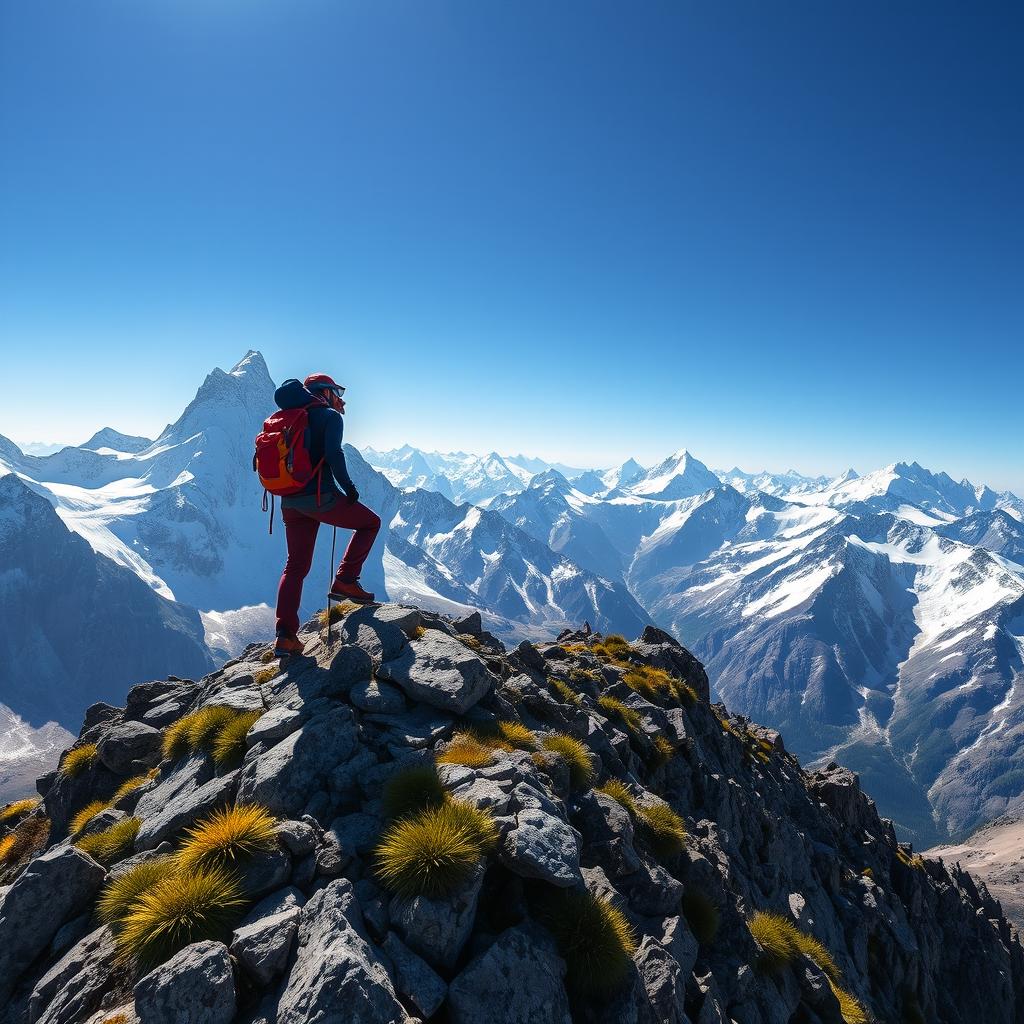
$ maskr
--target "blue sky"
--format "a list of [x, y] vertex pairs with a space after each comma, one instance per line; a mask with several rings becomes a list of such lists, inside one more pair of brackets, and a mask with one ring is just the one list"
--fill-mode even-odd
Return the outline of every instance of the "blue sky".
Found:
[[755, 2], [342, 2], [338, 0], [104, 0], [75, 4], [0, 4], [0, 346], [5, 384], [0, 433], [23, 440], [81, 441], [101, 425], [152, 435], [177, 416], [207, 371], [259, 347], [277, 379], [326, 369], [350, 386], [348, 437], [356, 443], [532, 453], [605, 466], [632, 454], [648, 462], [684, 445], [710, 464], [830, 472], [906, 459], [1024, 493], [1022, 383], [1024, 368], [1024, 66], [1019, 58], [1024, 12], [1020, 4]]

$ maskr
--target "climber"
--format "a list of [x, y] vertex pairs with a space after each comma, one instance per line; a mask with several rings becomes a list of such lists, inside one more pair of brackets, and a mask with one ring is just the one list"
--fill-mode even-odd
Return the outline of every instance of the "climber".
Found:
[[[365, 604], [374, 602], [374, 595], [360, 587], [358, 577], [382, 523], [378, 515], [359, 501], [359, 493], [348, 472], [342, 444], [345, 387], [339, 385], [327, 374], [319, 373], [308, 375], [302, 383], [295, 379], [286, 380], [275, 392], [275, 400], [283, 413], [277, 413], [264, 423], [264, 432], [257, 439], [254, 463], [266, 488], [282, 495], [281, 506], [287, 541], [287, 558], [278, 588], [275, 657], [302, 654], [303, 646], [298, 637], [299, 608], [304, 579], [309, 573], [320, 523], [354, 531], [330, 587], [329, 599]], [[282, 459], [279, 472], [286, 477], [286, 487], [276, 489], [266, 475], [278, 472], [273, 466], [285, 448], [280, 445], [281, 436], [288, 438], [289, 423], [307, 427], [287, 445], [287, 459]], [[297, 467], [304, 465], [306, 472], [299, 474]]]

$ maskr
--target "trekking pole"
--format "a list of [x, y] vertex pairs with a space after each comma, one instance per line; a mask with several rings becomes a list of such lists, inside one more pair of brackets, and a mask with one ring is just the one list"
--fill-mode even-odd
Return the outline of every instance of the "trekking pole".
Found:
[[337, 526], [333, 528], [329, 573], [329, 586], [327, 600], [327, 644], [329, 649], [332, 643], [332, 639], [331, 592], [333, 588], [336, 538]]

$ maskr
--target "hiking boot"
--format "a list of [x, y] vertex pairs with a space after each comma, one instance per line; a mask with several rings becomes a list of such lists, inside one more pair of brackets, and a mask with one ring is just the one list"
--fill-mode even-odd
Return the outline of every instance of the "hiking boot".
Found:
[[335, 581], [329, 593], [329, 599], [341, 601], [346, 600], [359, 604], [367, 604], [374, 603], [374, 594], [363, 589], [356, 580], [348, 582]]
[[276, 639], [274, 651], [274, 657], [284, 657], [297, 655], [301, 655], [304, 651], [304, 645], [295, 636], [283, 635], [279, 635]]

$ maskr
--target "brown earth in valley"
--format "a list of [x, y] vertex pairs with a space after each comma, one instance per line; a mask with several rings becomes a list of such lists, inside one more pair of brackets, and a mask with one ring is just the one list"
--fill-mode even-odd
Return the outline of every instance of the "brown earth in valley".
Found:
[[925, 852], [925, 856], [939, 857], [949, 865], [956, 863], [986, 884], [992, 896], [1000, 901], [1005, 915], [1020, 931], [1024, 932], [1024, 817], [1002, 817], [981, 828], [962, 843], [935, 847]]

